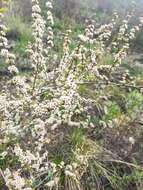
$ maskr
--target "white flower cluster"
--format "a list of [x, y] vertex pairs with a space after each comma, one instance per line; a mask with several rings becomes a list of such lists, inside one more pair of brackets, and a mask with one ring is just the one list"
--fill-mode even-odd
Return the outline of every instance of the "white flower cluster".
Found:
[[5, 25], [3, 23], [3, 19], [2, 21], [3, 15], [4, 14], [0, 13], [0, 52], [1, 58], [2, 56], [5, 60], [5, 62], [8, 66], [8, 69], [11, 74], [18, 74], [19, 71], [18, 70], [16, 66], [15, 65], [15, 59], [16, 59], [15, 55], [9, 52], [8, 47], [8, 41], [6, 37], [6, 33], [7, 29]]
[[25, 179], [21, 177], [20, 171], [16, 171], [12, 173], [8, 168], [7, 168], [4, 173], [6, 183], [7, 187], [11, 188], [9, 189], [13, 189], [13, 188], [17, 190], [32, 190], [32, 188], [28, 187], [26, 187], [26, 181]]
[[45, 67], [45, 59], [43, 55], [43, 38], [45, 30], [45, 22], [42, 16], [41, 15], [41, 8], [40, 8], [38, 0], [32, 0], [32, 24], [33, 34], [34, 42], [33, 44], [29, 44], [29, 46], [27, 50], [27, 54], [28, 52], [30, 56], [30, 59], [32, 66], [34, 70], [33, 87], [33, 94], [35, 89], [38, 76], [40, 73]]
[[[96, 83], [95, 86], [103, 94], [102, 88], [106, 87], [105, 85], [102, 87], [101, 82], [110, 80], [110, 75], [114, 66], [117, 70], [119, 64], [127, 53], [130, 40], [134, 39], [136, 33], [139, 29], [137, 25], [129, 29], [128, 20], [124, 20], [115, 41], [109, 42], [118, 17], [116, 13], [110, 23], [102, 25], [98, 29], [94, 26], [94, 22], [89, 22], [84, 34], [79, 35], [76, 42], [76, 47], [72, 49], [70, 47], [72, 38], [70, 39], [71, 30], [66, 31], [62, 48], [62, 56], [59, 60], [59, 64], [55, 71], [51, 72], [52, 77], [50, 78], [46, 69], [45, 63], [44, 51], [43, 38], [45, 30], [45, 22], [41, 15], [41, 11], [38, 0], [32, 0], [32, 23], [34, 42], [29, 47], [30, 59], [34, 69], [34, 72], [30, 79], [19, 75], [14, 77], [3, 85], [0, 97], [0, 135], [2, 143], [6, 144], [6, 150], [2, 153], [3, 159], [9, 154], [17, 160], [18, 164], [14, 167], [3, 170], [4, 179], [8, 188], [16, 190], [26, 190], [41, 189], [40, 184], [44, 189], [57, 185], [59, 181], [58, 174], [58, 168], [65, 172], [65, 177], [77, 180], [77, 176], [81, 177], [82, 173], [78, 167], [79, 166], [87, 167], [88, 163], [88, 158], [81, 154], [80, 150], [74, 151], [77, 162], [66, 165], [63, 163], [57, 166], [48, 160], [50, 146], [53, 142], [51, 136], [59, 126], [65, 125], [80, 127], [95, 127], [90, 118], [90, 115], [87, 111], [90, 105], [97, 103], [94, 98], [86, 98], [80, 95], [80, 84], [84, 84], [88, 80]], [[7, 41], [4, 34], [6, 30], [4, 26], [0, 26], [2, 30], [0, 34], [1, 46], [1, 54], [9, 60], [11, 68], [9, 68], [11, 72], [15, 72], [14, 55], [9, 53], [7, 49]], [[52, 4], [52, 0], [45, 3], [48, 10], [47, 14], [48, 28], [47, 48], [53, 47], [53, 29]], [[109, 56], [113, 62], [110, 66], [107, 62], [106, 56]], [[11, 145], [13, 139], [19, 141]], [[118, 49], [112, 53], [113, 46]], [[51, 63], [56, 58], [51, 56]], [[39, 187], [32, 187], [34, 183]], [[133, 145], [133, 140], [129, 139], [131, 142]], [[53, 77], [56, 80], [51, 80]], [[33, 92], [31, 94], [31, 87]], [[79, 117], [77, 122], [78, 115]]]
[[49, 0], [46, 2], [46, 6], [48, 10], [47, 15], [47, 19], [48, 23], [52, 26], [54, 25], [54, 22], [53, 17], [51, 12], [53, 8], [52, 1], [53, 0]]
[[[6, 33], [7, 29], [5, 25], [2, 24], [3, 15], [4, 14], [0, 13], [0, 48], [2, 49], [3, 48], [7, 48], [8, 42], [6, 37]], [[3, 51], [4, 56], [6, 54], [7, 57], [7, 52], [8, 51], [4, 50]]]
[[89, 38], [89, 39], [93, 39], [94, 35], [95, 26], [94, 25], [94, 20], [91, 20], [89, 24], [88, 22], [90, 21], [86, 20], [87, 26], [85, 30], [85, 36]]
[[143, 23], [143, 17], [140, 17], [139, 21], [140, 19], [140, 24], [142, 27]]
[[71, 42], [69, 38], [70, 35], [72, 31], [70, 29], [66, 31], [64, 38], [63, 47], [63, 51], [66, 57], [67, 53], [68, 55], [69, 50], [69, 46]]
[[54, 41], [53, 43], [54, 39], [54, 36], [52, 26], [53, 28], [54, 22], [54, 21], [52, 13], [53, 5], [52, 4], [52, 0], [48, 0], [46, 3], [47, 13], [47, 26], [48, 24], [47, 31], [47, 54], [49, 50], [50, 49], [54, 47]]
[[116, 63], [118, 67], [119, 63], [120, 65], [122, 61], [127, 55], [127, 53], [129, 49], [130, 41], [133, 41], [131, 40], [135, 39], [137, 33], [140, 29], [142, 26], [141, 24], [137, 25], [134, 26], [130, 28], [129, 25], [130, 23], [129, 22], [132, 17], [131, 13], [130, 15], [127, 15], [127, 19], [123, 20], [122, 24], [119, 29], [118, 36], [117, 34], [117, 38], [112, 44], [112, 48], [115, 49], [114, 58], [114, 62], [116, 66]]

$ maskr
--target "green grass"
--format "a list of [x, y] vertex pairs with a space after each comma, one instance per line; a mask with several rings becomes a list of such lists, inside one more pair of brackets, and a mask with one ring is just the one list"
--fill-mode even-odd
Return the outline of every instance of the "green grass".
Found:
[[116, 102], [108, 102], [106, 108], [105, 114], [103, 118], [103, 121], [107, 122], [117, 118], [121, 115], [121, 110], [119, 106]]
[[[30, 24], [31, 23], [26, 23], [21, 19], [23, 18], [17, 17], [11, 16], [13, 17], [7, 18], [6, 22], [8, 29], [9, 36], [13, 37], [14, 36], [16, 38], [15, 41], [16, 44], [14, 48], [14, 52], [17, 54], [23, 55], [25, 52], [26, 48], [28, 44], [28, 42], [32, 41], [32, 30]], [[12, 38], [11, 40], [13, 40]]]
[[136, 90], [135, 90], [131, 92], [127, 95], [126, 100], [126, 106], [127, 114], [131, 117], [136, 116], [136, 114], [141, 112], [143, 109], [143, 95], [139, 92]]
[[132, 48], [135, 48], [140, 51], [142, 52], [143, 48], [143, 30], [141, 31], [137, 34], [136, 40], [135, 38], [133, 45], [135, 46]]

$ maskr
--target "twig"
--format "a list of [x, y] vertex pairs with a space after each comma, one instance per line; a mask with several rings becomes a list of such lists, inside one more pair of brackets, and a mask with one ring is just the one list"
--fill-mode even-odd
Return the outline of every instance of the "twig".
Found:
[[[112, 82], [108, 82], [104, 83], [106, 82], [100, 82], [102, 83], [97, 83], [99, 84], [103, 85], [102, 84], [112, 85], [121, 86], [129, 88], [142, 89], [143, 87], [143, 86], [136, 86], [127, 84], [117, 83]], [[84, 84], [95, 84], [98, 82], [96, 81], [86, 81], [82, 82], [78, 82], [77, 84], [83, 85]]]

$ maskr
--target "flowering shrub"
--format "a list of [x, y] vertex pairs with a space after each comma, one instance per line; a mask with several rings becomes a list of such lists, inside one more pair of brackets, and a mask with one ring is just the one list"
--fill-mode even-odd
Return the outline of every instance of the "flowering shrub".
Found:
[[[2, 13], [0, 16], [1, 21], [0, 30], [0, 45], [1, 55], [4, 60], [11, 77], [2, 87], [0, 97], [0, 172], [3, 182], [8, 189], [13, 190], [54, 189], [60, 189], [62, 185], [66, 189], [82, 189], [80, 181], [88, 169], [89, 165], [89, 161], [99, 155], [104, 150], [92, 140], [79, 135], [73, 138], [71, 156], [68, 161], [61, 160], [56, 164], [50, 157], [50, 147], [54, 140], [53, 137], [57, 130], [66, 126], [66, 128], [93, 129], [97, 126], [91, 117], [97, 116], [99, 126], [111, 127], [111, 123], [115, 122], [117, 126], [122, 117], [124, 120], [125, 124], [129, 123], [129, 116], [123, 113], [122, 109], [115, 103], [111, 103], [111, 92], [107, 93], [109, 88], [116, 86], [129, 89], [135, 88], [140, 89], [135, 83], [127, 71], [123, 73], [119, 79], [116, 73], [120, 68], [122, 61], [126, 56], [129, 49], [130, 42], [134, 39], [136, 34], [142, 26], [142, 21], [136, 26], [130, 26], [130, 20], [133, 15], [127, 15], [127, 17], [122, 23], [118, 29], [116, 29], [118, 18], [117, 12], [114, 14], [111, 23], [105, 24], [97, 28], [93, 20], [87, 20], [84, 34], [79, 34], [76, 40], [76, 48], [71, 48], [72, 39], [71, 30], [67, 30], [63, 40], [62, 55], [54, 55], [54, 34], [53, 30], [54, 22], [52, 14], [52, 0], [46, 1], [47, 15], [46, 19], [42, 18], [41, 9], [38, 0], [32, 0], [32, 18], [33, 42], [29, 44], [26, 51], [29, 61], [33, 70], [30, 76], [21, 76], [15, 64], [16, 58], [8, 49], [8, 42], [6, 38], [6, 29], [2, 22]], [[140, 100], [135, 106], [131, 99], [134, 98], [134, 93], [128, 96], [126, 100], [128, 101], [126, 105], [127, 109], [133, 106], [136, 110], [136, 105], [141, 108], [142, 101], [141, 94], [136, 92]], [[85, 96], [81, 94], [84, 85], [94, 85], [94, 94]], [[58, 66], [49, 72], [48, 67], [55, 62], [59, 60]], [[46, 42], [44, 42], [44, 35], [46, 35]], [[115, 36], [114, 32], [115, 28], [117, 31]], [[74, 142], [78, 139], [78, 143]]]

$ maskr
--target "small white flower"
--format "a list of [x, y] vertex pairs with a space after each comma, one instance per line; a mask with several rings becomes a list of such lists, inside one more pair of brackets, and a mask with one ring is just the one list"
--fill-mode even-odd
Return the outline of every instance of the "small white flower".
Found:
[[8, 53], [9, 53], [7, 49], [2, 49], [1, 52], [1, 56], [8, 58], [6, 57], [8, 57]]
[[12, 74], [18, 74], [19, 72], [16, 66], [14, 65], [12, 65], [8, 67], [9, 72]]
[[46, 7], [50, 9], [53, 9], [52, 3], [48, 1], [47, 3], [46, 1]]
[[135, 139], [133, 137], [129, 137], [129, 141], [133, 146], [135, 143]]
[[15, 188], [19, 190], [23, 190], [24, 186], [25, 186], [25, 182], [24, 178], [21, 177], [18, 172], [14, 172], [13, 174], [14, 180], [12, 183]]
[[32, 7], [32, 11], [35, 12], [40, 13], [41, 11], [41, 10], [38, 4], [37, 4], [33, 6]]
[[143, 17], [140, 17], [140, 23], [143, 24]]
[[78, 38], [83, 42], [87, 42], [89, 39], [89, 37], [87, 37], [81, 34], [82, 35], [78, 35]]
[[73, 178], [76, 178], [76, 176], [73, 172], [66, 170], [65, 173], [65, 175]]
[[55, 186], [55, 182], [56, 181], [52, 180], [47, 183], [46, 184], [47, 187], [54, 187]]

